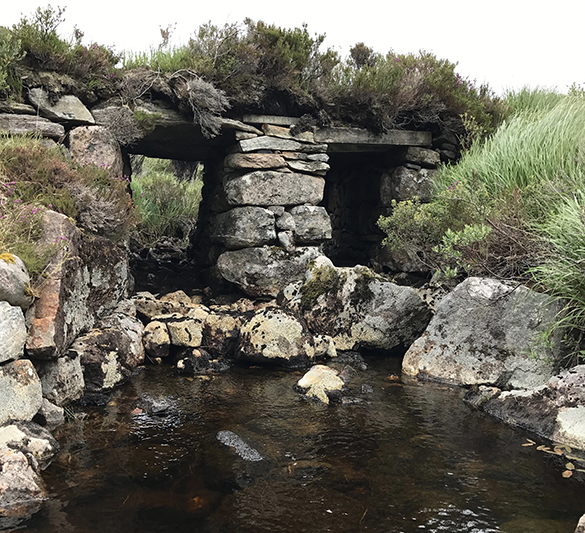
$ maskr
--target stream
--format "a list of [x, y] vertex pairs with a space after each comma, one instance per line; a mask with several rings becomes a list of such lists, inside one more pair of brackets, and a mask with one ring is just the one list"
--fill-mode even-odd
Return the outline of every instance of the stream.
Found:
[[350, 383], [349, 402], [329, 406], [305, 400], [292, 388], [303, 372], [238, 366], [221, 375], [181, 377], [169, 366], [150, 366], [140, 370], [130, 382], [114, 391], [102, 405], [80, 407], [73, 419], [54, 432], [63, 449], [43, 475], [52, 497], [22, 527], [28, 532], [59, 533], [322, 532], [572, 533], [585, 508], [585, 485], [582, 473], [565, 480], [563, 458], [539, 451], [526, 440], [544, 443], [533, 435], [509, 427], [463, 404], [464, 389], [400, 380], [400, 358], [365, 358], [369, 369], [358, 372]]

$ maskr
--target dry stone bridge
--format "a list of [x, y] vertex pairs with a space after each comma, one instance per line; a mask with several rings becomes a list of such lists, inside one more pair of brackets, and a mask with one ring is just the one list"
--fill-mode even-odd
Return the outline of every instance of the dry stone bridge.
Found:
[[[220, 118], [221, 128], [218, 135], [206, 139], [200, 127], [187, 119], [166, 102], [145, 102], [135, 109], [106, 103], [89, 110], [73, 96], [65, 96], [54, 102], [40, 88], [29, 93], [30, 105], [13, 104], [0, 110], [0, 129], [20, 133], [32, 131], [66, 144], [74, 159], [82, 163], [108, 164], [114, 174], [130, 173], [128, 153], [185, 161], [203, 161], [205, 165], [204, 185], [198, 232], [193, 246], [199, 265], [218, 270], [219, 276], [251, 292], [255, 283], [269, 272], [271, 276], [284, 279], [300, 271], [323, 250], [336, 264], [345, 265], [373, 262], [392, 268], [394, 259], [382, 255], [379, 245], [383, 236], [376, 226], [379, 216], [389, 214], [392, 202], [419, 196], [423, 200], [429, 196], [433, 175], [439, 163], [455, 158], [457, 141], [452, 134], [397, 130], [377, 135], [366, 130], [353, 128], [333, 128], [301, 130], [298, 117], [259, 115], [244, 115], [237, 118]], [[258, 295], [273, 295], [278, 288], [258, 289]], [[401, 264], [408, 269], [408, 259]]]

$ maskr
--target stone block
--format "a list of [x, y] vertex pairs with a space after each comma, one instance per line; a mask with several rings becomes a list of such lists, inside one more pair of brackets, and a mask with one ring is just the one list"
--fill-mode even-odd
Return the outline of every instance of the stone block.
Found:
[[210, 221], [209, 231], [210, 237], [213, 241], [222, 243], [227, 248], [232, 250], [264, 245], [273, 242], [276, 238], [274, 213], [269, 210], [258, 207], [237, 207], [226, 212], [213, 216]]
[[227, 200], [230, 205], [250, 205], [261, 206], [284, 205], [282, 206], [308, 204], [315, 205], [322, 201], [325, 182], [323, 178], [297, 173], [285, 173], [273, 171], [256, 171], [233, 179], [224, 186]]

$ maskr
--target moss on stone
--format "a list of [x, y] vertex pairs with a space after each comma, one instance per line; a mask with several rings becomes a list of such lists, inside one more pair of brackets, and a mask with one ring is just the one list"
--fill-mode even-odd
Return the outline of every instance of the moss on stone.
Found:
[[157, 112], [153, 113], [141, 110], [134, 110], [134, 117], [141, 127], [146, 133], [151, 133], [155, 129], [156, 125], [158, 119], [162, 118], [162, 114]]
[[321, 295], [338, 291], [342, 283], [341, 277], [335, 268], [330, 266], [325, 266], [312, 269], [312, 279], [305, 284], [300, 288], [301, 298], [300, 306], [301, 310], [306, 311], [310, 309]]

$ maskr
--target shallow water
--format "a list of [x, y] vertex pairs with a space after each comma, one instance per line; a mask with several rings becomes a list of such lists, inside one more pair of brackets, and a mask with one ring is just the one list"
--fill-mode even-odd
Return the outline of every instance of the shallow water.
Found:
[[[468, 408], [461, 400], [464, 391], [425, 383], [401, 383], [388, 378], [400, 371], [398, 359], [367, 359], [369, 369], [354, 376], [350, 394], [363, 400], [359, 403], [327, 406], [303, 400], [292, 388], [300, 376], [299, 372], [236, 368], [223, 375], [199, 378], [178, 377], [170, 367], [149, 367], [115, 392], [106, 408], [86, 408], [87, 417], [64, 425], [56, 434], [63, 450], [44, 474], [53, 497], [23, 526], [30, 532], [170, 533], [195, 532], [360, 532], [571, 533], [585, 508], [585, 482], [577, 477], [563, 479], [563, 459], [521, 445], [532, 435], [510, 428]], [[220, 431], [233, 432], [263, 459], [249, 462], [240, 456]]]

